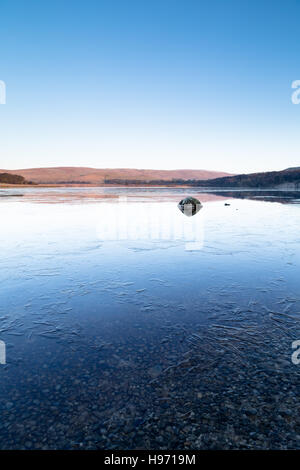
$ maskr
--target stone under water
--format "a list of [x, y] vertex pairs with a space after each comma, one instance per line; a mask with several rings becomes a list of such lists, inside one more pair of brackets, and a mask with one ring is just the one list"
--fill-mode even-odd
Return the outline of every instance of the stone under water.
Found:
[[203, 206], [199, 200], [193, 197], [186, 197], [179, 202], [178, 207], [182, 213], [184, 213], [187, 217], [193, 216], [198, 213]]

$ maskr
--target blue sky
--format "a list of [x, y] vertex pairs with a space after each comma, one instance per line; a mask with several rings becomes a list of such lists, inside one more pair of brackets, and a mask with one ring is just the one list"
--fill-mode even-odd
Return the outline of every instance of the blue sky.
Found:
[[300, 78], [300, 0], [227, 1], [175, 0], [88, 0], [84, 2], [75, 0], [0, 0], [0, 77], [7, 85], [7, 103], [0, 106], [0, 168], [12, 169], [34, 167], [59, 166], [123, 167], [168, 169], [189, 168], [245, 172], [278, 169], [299, 165], [300, 106], [291, 103], [292, 82]]

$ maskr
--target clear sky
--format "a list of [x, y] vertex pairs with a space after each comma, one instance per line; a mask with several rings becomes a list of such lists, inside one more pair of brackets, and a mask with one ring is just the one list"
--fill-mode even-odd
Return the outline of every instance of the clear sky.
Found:
[[300, 165], [300, 106], [291, 103], [292, 82], [300, 78], [300, 0], [205, 0], [0, 0], [0, 79], [7, 84], [7, 105], [0, 105], [0, 168], [12, 169], [33, 167], [64, 166], [120, 167], [169, 169], [186, 168], [245, 172], [278, 169]]

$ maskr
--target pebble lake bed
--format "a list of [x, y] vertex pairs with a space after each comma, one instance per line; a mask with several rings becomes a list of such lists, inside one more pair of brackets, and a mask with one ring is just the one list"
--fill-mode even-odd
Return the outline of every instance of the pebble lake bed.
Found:
[[[183, 188], [34, 188], [0, 190], [1, 229], [0, 234], [0, 340], [5, 349], [6, 358], [0, 366], [0, 449], [154, 449], [171, 450], [226, 449], [300, 449], [300, 364], [292, 360], [295, 349], [292, 344], [300, 339], [300, 231], [300, 193], [274, 191], [222, 192]], [[187, 218], [176, 206], [185, 196], [193, 196], [202, 203], [201, 211]]]

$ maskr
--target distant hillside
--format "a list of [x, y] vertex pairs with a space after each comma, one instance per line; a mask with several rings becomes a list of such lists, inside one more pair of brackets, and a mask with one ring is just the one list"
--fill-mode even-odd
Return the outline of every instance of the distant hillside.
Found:
[[298, 167], [279, 171], [234, 175], [230, 175], [226, 173], [202, 170], [149, 170], [127, 169], [99, 169], [76, 167], [56, 167], [54, 168], [43, 168], [16, 170], [0, 170], [0, 183], [13, 184], [86, 184], [95, 185], [99, 184], [124, 185], [165, 185], [169, 186], [180, 185], [215, 188], [272, 188], [292, 190], [296, 190], [300, 189], [300, 168]]
[[16, 173], [35, 183], [46, 184], [104, 184], [110, 180], [117, 179], [122, 181], [129, 180], [134, 180], [142, 182], [155, 180], [168, 181], [175, 179], [190, 180], [188, 179], [206, 180], [229, 175], [229, 173], [203, 170], [155, 170], [133, 169], [97, 169], [85, 167], [55, 167], [51, 168], [40, 168], [13, 170], [0, 170], [7, 173]]
[[250, 188], [271, 188], [294, 189], [300, 189], [300, 171], [299, 167], [294, 169], [289, 169], [280, 171], [246, 174], [232, 176], [206, 180], [207, 181], [195, 181], [191, 183], [196, 186], [231, 188], [237, 187]]

